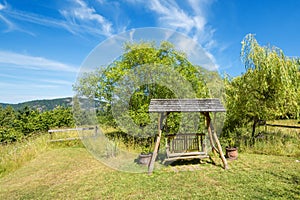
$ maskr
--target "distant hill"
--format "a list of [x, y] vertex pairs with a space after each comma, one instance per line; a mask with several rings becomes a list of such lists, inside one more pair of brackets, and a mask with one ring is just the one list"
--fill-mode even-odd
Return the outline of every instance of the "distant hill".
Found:
[[0, 103], [0, 106], [4, 107], [11, 106], [16, 110], [18, 110], [23, 108], [26, 106], [27, 106], [32, 109], [37, 109], [43, 111], [48, 110], [52, 110], [56, 107], [59, 106], [68, 107], [72, 107], [72, 97], [67, 97], [65, 98], [50, 99], [38, 100], [28, 101], [26, 102], [15, 104]]

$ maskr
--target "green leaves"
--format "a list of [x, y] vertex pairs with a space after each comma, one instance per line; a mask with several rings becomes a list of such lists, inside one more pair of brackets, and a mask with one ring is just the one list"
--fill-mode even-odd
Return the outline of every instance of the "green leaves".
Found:
[[38, 132], [42, 132], [46, 131], [51, 128], [62, 127], [70, 127], [74, 126], [74, 121], [72, 112], [71, 108], [60, 107], [56, 107], [55, 109], [50, 111], [40, 112], [36, 110], [33, 110], [28, 107], [15, 111], [12, 107], [9, 106], [4, 109], [0, 106], [0, 143], [8, 143], [18, 141], [33, 134]]
[[286, 57], [281, 50], [275, 47], [264, 46], [260, 46], [252, 34], [248, 34], [242, 42], [241, 57], [247, 71], [241, 76], [231, 80], [227, 79], [226, 84], [227, 126], [232, 127], [230, 128], [241, 126], [252, 120], [254, 123], [259, 120], [271, 120], [279, 117], [283, 118], [290, 117], [296, 118], [299, 114], [300, 98], [299, 93], [300, 89], [299, 86], [300, 82], [299, 75], [299, 64], [297, 60]]
[[[207, 97], [209, 92], [205, 84], [202, 72], [201, 67], [192, 65], [187, 59], [184, 53], [177, 51], [171, 43], [164, 41], [158, 46], [153, 42], [145, 42], [141, 41], [140, 43], [124, 43], [124, 54], [104, 69], [100, 67], [96, 71], [82, 75], [73, 88], [79, 96], [91, 97], [106, 102], [106, 105], [112, 105], [120, 102], [122, 106], [114, 110], [123, 109], [128, 103], [129, 112], [121, 112], [115, 117], [120, 118], [124, 121], [129, 121], [128, 117], [122, 117], [121, 115], [129, 113], [132, 120], [138, 126], [143, 126], [150, 121], [148, 110], [150, 99], [155, 98], [200, 98]], [[102, 112], [106, 112], [107, 118], [112, 119], [111, 109], [102, 109]]]

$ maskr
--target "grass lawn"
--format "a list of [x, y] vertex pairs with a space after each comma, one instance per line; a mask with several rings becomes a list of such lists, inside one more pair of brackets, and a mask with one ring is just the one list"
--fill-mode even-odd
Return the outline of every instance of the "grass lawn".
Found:
[[135, 174], [115, 171], [104, 165], [95, 159], [83, 148], [66, 147], [62, 148], [51, 149], [40, 154], [35, 158], [27, 162], [20, 168], [7, 174], [0, 178], [0, 199], [235, 199], [300, 199], [300, 162], [300, 158], [280, 156], [261, 155], [253, 154], [240, 154], [238, 160], [229, 162], [230, 169], [225, 171], [219, 166], [208, 164], [201, 164], [191, 167], [194, 171], [184, 170], [188, 168], [181, 166], [169, 166], [156, 171], [151, 177], [146, 174]]

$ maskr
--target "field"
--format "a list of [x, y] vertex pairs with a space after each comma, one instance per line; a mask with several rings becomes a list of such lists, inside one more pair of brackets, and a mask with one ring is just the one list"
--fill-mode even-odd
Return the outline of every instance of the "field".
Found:
[[[0, 199], [235, 199], [300, 199], [300, 158], [294, 157], [251, 154], [243, 153], [239, 154], [238, 160], [229, 162], [230, 169], [225, 171], [220, 166], [209, 164], [201, 164], [185, 166], [168, 166], [157, 171], [151, 176], [141, 173], [133, 174], [113, 170], [99, 162], [80, 145], [71, 146], [67, 145], [48, 147], [42, 151], [38, 152], [16, 169], [10, 172], [6, 172], [0, 179]], [[44, 140], [37, 139], [38, 146], [42, 144]]]

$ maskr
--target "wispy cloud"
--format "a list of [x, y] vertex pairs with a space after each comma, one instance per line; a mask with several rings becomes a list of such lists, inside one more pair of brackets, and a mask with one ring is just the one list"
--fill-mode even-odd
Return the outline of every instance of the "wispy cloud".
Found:
[[42, 70], [59, 71], [72, 72], [74, 73], [78, 71], [78, 68], [74, 66], [63, 63], [45, 58], [41, 57], [38, 57], [10, 52], [4, 51], [0, 51], [0, 65], [1, 67], [5, 66], [9, 67], [14, 67], [26, 69], [37, 70]]
[[20, 87], [29, 89], [38, 88], [46, 89], [53, 88], [59, 88], [59, 86], [58, 85], [50, 84], [39, 84], [25, 83], [21, 86], [20, 84], [16, 83], [10, 83], [4, 82], [0, 82], [0, 88], [3, 87], [9, 87], [11, 89], [20, 89], [22, 88]]
[[[95, 28], [103, 34], [103, 35], [108, 36], [112, 35], [113, 30], [112, 29], [112, 23], [109, 21], [104, 17], [96, 12], [96, 11], [93, 7], [89, 7], [84, 1], [80, 0], [75, 0], [74, 4], [71, 7], [71, 8], [60, 10], [60, 13], [64, 16], [66, 20], [69, 25], [75, 25], [75, 26], [82, 25]], [[71, 26], [68, 27], [72, 29]]]
[[185, 32], [189, 33], [193, 28], [202, 29], [203, 29], [204, 25], [205, 25], [205, 21], [202, 16], [190, 16], [183, 10], [179, 8], [175, 1], [168, 1], [152, 0], [154, 1], [150, 1], [149, 6], [150, 9], [160, 15], [159, 19], [162, 24], [163, 22], [163, 25], [167, 25], [172, 27], [173, 28], [179, 29]]
[[32, 35], [34, 35], [30, 32], [24, 30], [18, 26], [18, 21], [23, 21], [43, 26], [51, 27], [55, 28], [64, 29], [75, 35], [79, 35], [86, 34], [100, 36], [98, 35], [109, 36], [113, 33], [112, 24], [106, 18], [97, 13], [93, 7], [89, 7], [84, 1], [80, 0], [76, 0], [74, 1], [69, 1], [72, 3], [67, 5], [68, 7], [59, 11], [63, 19], [52, 18], [44, 15], [41, 15], [29, 12], [25, 12], [20, 10], [15, 10], [11, 8], [6, 4], [0, 4], [0, 18], [7, 26], [9, 31], [16, 30], [26, 32]]
[[[5, 17], [0, 13], [0, 21], [4, 22], [5, 26], [6, 24], [7, 30], [6, 28], [5, 32], [16, 31], [24, 32], [30, 35], [34, 36], [33, 32], [27, 31], [21, 28], [14, 23], [6, 17]], [[6, 4], [1, 4], [0, 2], [0, 12], [2, 11], [2, 12], [8, 9], [8, 6], [6, 2], [4, 3]]]
[[[214, 1], [215, 0], [190, 0], [184, 1], [185, 6], [180, 5], [181, 1], [167, 0], [153, 0], [145, 2], [138, 0], [126, 0], [127, 3], [131, 3], [133, 5], [138, 4], [136, 3], [144, 4], [147, 9], [153, 12], [158, 16], [157, 19], [158, 26], [167, 28], [174, 29], [191, 37], [194, 41], [202, 46], [205, 50], [205, 57], [209, 57], [213, 63], [214, 62], [217, 61], [211, 52], [219, 45], [214, 38], [214, 34], [215, 30], [209, 25], [207, 15], [209, 8]], [[178, 44], [184, 48], [185, 44]], [[189, 48], [191, 48], [191, 44], [189, 44]], [[213, 66], [218, 67], [216, 64]]]
[[212, 28], [207, 25], [207, 21], [205, 13], [203, 8], [208, 7], [212, 1], [206, 0], [202, 1], [190, 0], [188, 2], [190, 9], [189, 11], [182, 9], [175, 1], [171, 0], [153, 0], [149, 1], [148, 8], [159, 15], [159, 21], [160, 25], [166, 27], [178, 30], [190, 36], [202, 45], [207, 49], [212, 48], [216, 42], [212, 39], [214, 31]]
[[64, 80], [60, 80], [54, 79], [53, 80], [49, 79], [39, 79], [38, 81], [47, 83], [51, 83], [57, 85], [71, 86], [75, 83], [73, 82]]
[[0, 1], [0, 11], [5, 9], [9, 7], [9, 6], [6, 0], [3, 0], [2, 3]]
[[[0, 20], [6, 24], [7, 26], [7, 30], [5, 31], [10, 32], [8, 31], [16, 30], [17, 29], [15, 25], [9, 20], [3, 16], [1, 14], [0, 16]], [[0, 7], [1, 9], [1, 5], [0, 3]]]
[[28, 77], [12, 75], [8, 74], [0, 73], [0, 77], [5, 78], [3, 79], [7, 78], [12, 81], [19, 80], [17, 81], [27, 82], [31, 82], [45, 83], [49, 83], [57, 85], [72, 86], [73, 82], [65, 80], [55, 79], [44, 79], [46, 78], [41, 79], [40, 77]]

